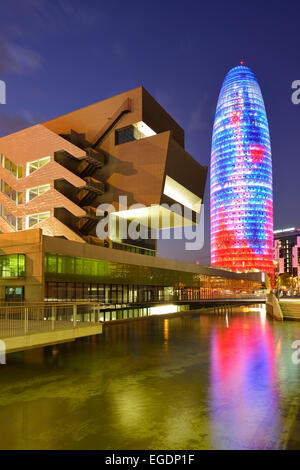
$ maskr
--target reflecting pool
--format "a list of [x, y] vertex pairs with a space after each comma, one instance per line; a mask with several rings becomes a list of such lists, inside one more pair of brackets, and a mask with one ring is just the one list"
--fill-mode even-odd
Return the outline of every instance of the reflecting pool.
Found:
[[198, 314], [166, 319], [155, 318], [105, 327], [102, 335], [58, 346], [9, 355], [6, 366], [0, 366], [1, 395], [0, 412], [0, 449], [265, 449], [300, 448], [300, 365], [293, 364], [291, 357], [294, 351], [291, 346], [294, 340], [300, 339], [300, 322], [273, 323], [266, 318], [265, 311], [257, 307], [234, 309], [232, 315], [218, 316]]

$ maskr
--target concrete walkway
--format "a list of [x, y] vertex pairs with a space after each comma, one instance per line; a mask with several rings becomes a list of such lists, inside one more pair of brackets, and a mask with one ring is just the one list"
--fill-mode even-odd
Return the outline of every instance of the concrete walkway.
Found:
[[282, 313], [285, 320], [295, 320], [300, 321], [300, 299], [295, 299], [297, 300], [291, 299], [281, 299], [280, 302], [279, 301]]
[[28, 321], [24, 328], [24, 321], [19, 320], [11, 321], [0, 320], [0, 340], [5, 344], [5, 352], [8, 353], [46, 346], [56, 344], [63, 342], [73, 341], [79, 338], [101, 334], [103, 328], [101, 323], [85, 322], [77, 322], [75, 326], [70, 322], [59, 321], [55, 323], [55, 328], [51, 321]]

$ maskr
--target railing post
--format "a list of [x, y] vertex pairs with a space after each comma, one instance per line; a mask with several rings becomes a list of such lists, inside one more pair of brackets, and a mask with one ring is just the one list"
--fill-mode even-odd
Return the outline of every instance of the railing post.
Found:
[[73, 304], [73, 325], [74, 329], [76, 327], [77, 317], [77, 305], [75, 304]]
[[26, 306], [24, 309], [24, 334], [27, 334], [28, 332], [28, 309]]
[[52, 306], [51, 309], [51, 326], [52, 332], [55, 328], [56, 314], [56, 306]]

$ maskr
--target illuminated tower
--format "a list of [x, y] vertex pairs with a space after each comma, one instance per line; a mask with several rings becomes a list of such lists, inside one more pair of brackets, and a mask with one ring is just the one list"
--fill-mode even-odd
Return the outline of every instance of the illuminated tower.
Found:
[[242, 63], [230, 70], [226, 76], [221, 89], [217, 106], [213, 130], [211, 158], [211, 264], [215, 266], [226, 267], [236, 271], [247, 271], [253, 268], [269, 273], [273, 278], [273, 212], [271, 148], [267, 117], [260, 88], [254, 73]]

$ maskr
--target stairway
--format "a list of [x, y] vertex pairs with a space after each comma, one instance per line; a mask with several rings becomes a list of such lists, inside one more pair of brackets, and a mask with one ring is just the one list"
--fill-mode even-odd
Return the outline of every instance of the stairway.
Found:
[[300, 299], [283, 299], [285, 300], [280, 300], [280, 305], [283, 316], [285, 320], [290, 320], [288, 319], [295, 320], [299, 320], [300, 322]]

